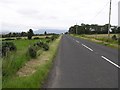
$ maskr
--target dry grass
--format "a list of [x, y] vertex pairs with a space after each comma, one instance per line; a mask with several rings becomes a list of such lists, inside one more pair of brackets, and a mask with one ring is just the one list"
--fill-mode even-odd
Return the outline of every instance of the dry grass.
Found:
[[99, 44], [103, 44], [103, 45], [115, 48], [118, 48], [118, 41], [116, 40], [117, 41], [113, 40], [112, 41], [112, 36], [115, 35], [118, 37], [119, 37], [119, 34], [110, 34], [110, 38], [108, 42], [107, 39], [108, 41], [108, 34], [95, 34], [91, 35], [72, 35], [76, 37], [85, 39], [90, 41], [95, 42]]
[[[52, 50], [52, 48], [56, 47], [56, 44], [53, 43], [55, 42], [51, 43], [50, 48], [50, 50], [48, 51], [43, 51], [41, 55], [40, 56], [39, 55], [37, 59], [33, 59], [27, 62], [24, 67], [21, 68], [17, 73], [18, 76], [21, 77], [28, 76], [36, 72], [37, 68], [41, 65], [45, 64], [46, 62], [46, 61], [50, 60], [53, 56], [51, 56]], [[57, 41], [59, 41], [61, 37], [56, 40]]]
[[[108, 38], [108, 34], [95, 34], [91, 35], [84, 35], [91, 38]], [[118, 38], [118, 34], [110, 34], [110, 38], [114, 35], [116, 35]]]

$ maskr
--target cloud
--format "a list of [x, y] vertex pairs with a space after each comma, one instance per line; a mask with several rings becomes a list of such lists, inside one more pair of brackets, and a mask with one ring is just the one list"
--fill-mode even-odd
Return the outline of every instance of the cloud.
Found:
[[[94, 23], [103, 24], [108, 23], [109, 7], [109, 5], [106, 6], [100, 14], [96, 17], [94, 17], [105, 5], [109, 0], [0, 0], [0, 6], [1, 4], [0, 12], [2, 15], [1, 17], [0, 15], [0, 19], [2, 19], [2, 22], [6, 23], [8, 23], [3, 25], [5, 29], [6, 27], [16, 30], [19, 28], [22, 28], [18, 30], [27, 30], [29, 28], [39, 28], [43, 27], [62, 28], [67, 29], [72, 25], [76, 24], [77, 22], [78, 24], [85, 23], [90, 23], [88, 24]], [[114, 6], [118, 3], [118, 0], [113, 0], [112, 3], [112, 10], [111, 23], [115, 25], [117, 25], [117, 12], [118, 6]], [[90, 20], [93, 19], [92, 21]], [[13, 28], [14, 27], [16, 28]]]
[[9, 0], [0, 0], [0, 3], [7, 4], [13, 3], [15, 1]]
[[48, 14], [40, 13], [41, 12], [35, 9], [26, 8], [24, 9], [17, 10], [17, 13], [21, 14], [23, 17], [28, 18], [34, 19], [37, 20], [56, 20], [57, 18], [57, 17], [53, 15], [53, 16]]
[[23, 9], [21, 9], [17, 11], [19, 13], [23, 15], [28, 15], [26, 16], [30, 15], [37, 14], [39, 13], [39, 11], [27, 8]]

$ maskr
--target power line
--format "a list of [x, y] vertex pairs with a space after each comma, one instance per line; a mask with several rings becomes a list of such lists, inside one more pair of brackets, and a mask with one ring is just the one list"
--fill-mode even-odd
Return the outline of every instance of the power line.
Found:
[[90, 22], [94, 20], [92, 19], [95, 19], [98, 15], [102, 13], [102, 11], [106, 8], [109, 3], [109, 0], [102, 9], [90, 20]]

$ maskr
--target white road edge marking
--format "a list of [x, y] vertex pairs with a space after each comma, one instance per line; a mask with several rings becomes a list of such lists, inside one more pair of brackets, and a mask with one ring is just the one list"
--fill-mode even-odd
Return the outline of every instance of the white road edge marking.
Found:
[[101, 57], [110, 63], [119, 68], [120, 68], [120, 66], [110, 60], [103, 56], [101, 56]]
[[82, 43], [83, 46], [91, 51], [94, 51], [92, 49], [83, 44]]
[[78, 43], [80, 42], [76, 40], [77, 44]]

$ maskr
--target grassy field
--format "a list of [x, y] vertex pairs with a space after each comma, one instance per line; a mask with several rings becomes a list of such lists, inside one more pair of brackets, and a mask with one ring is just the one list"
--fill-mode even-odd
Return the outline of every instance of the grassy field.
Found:
[[[91, 38], [108, 38], [108, 34], [94, 34], [90, 35], [84, 35]], [[116, 35], [118, 38], [118, 34], [110, 34], [110, 38], [112, 38], [113, 35]]]
[[15, 72], [20, 68], [28, 61], [30, 60], [30, 57], [27, 55], [26, 54], [27, 51], [29, 46], [30, 45], [40, 40], [28, 40], [22, 39], [20, 40], [13, 40], [12, 42], [16, 45], [17, 49], [18, 50], [14, 52], [10, 52], [8, 56], [3, 58], [3, 75], [5, 72], [5, 76], [2, 78], [6, 78], [8, 76], [14, 75]]
[[[50, 43], [50, 47], [49, 51], [42, 51], [41, 55], [39, 56], [35, 59], [33, 61], [35, 64], [34, 67], [32, 67], [32, 65], [28, 65], [31, 66], [31, 67], [28, 68], [33, 68], [34, 71], [35, 69], [35, 72], [26, 76], [20, 76], [17, 74], [17, 70], [18, 72], [22, 67], [23, 69], [25, 65], [29, 62], [30, 58], [31, 57], [26, 57], [26, 53], [25, 53], [27, 49], [27, 47], [37, 41], [39, 40], [15, 40], [13, 41], [17, 47], [17, 52], [13, 52], [16, 54], [10, 55], [12, 56], [8, 59], [3, 60], [3, 64], [8, 67], [2, 68], [6, 70], [9, 75], [10, 76], [5, 79], [4, 78], [3, 84], [3, 88], [40, 88], [42, 86], [43, 82], [46, 78], [50, 69], [51, 65], [52, 65], [52, 61], [55, 56], [57, 49], [57, 48], [59, 44], [60, 38], [56, 40], [55, 41]], [[8, 62], [10, 63], [5, 63]], [[38, 63], [36, 63], [34, 62], [36, 62]]]
[[[27, 37], [10, 37], [8, 38], [14, 39], [19, 38], [23, 39], [27, 39]], [[42, 36], [33, 36], [32, 38], [34, 39], [36, 37], [43, 38], [47, 37], [44, 35]], [[1, 38], [0, 36], [0, 40], [5, 40], [7, 38]], [[48, 35], [46, 36], [51, 37], [53, 35]]]
[[108, 41], [108, 34], [95, 34], [91, 35], [71, 35], [79, 38], [82, 38], [90, 41], [95, 42], [99, 44], [100, 44], [114, 48], [118, 48], [118, 40], [113, 40], [112, 37], [114, 35], [116, 35], [117, 39], [119, 36], [118, 34], [110, 34], [110, 38]]
[[[23, 39], [17, 40], [11, 40], [6, 42], [13, 42], [15, 45], [17, 49], [17, 51], [11, 52], [6, 56], [8, 57], [3, 57], [3, 63], [2, 61], [3, 67], [3, 69], [2, 69], [4, 77], [3, 78], [4, 81], [6, 78], [7, 77], [14, 75], [14, 72], [15, 74], [18, 70], [19, 69], [28, 61], [31, 59], [29, 55], [27, 55], [27, 53], [28, 47], [36, 42], [40, 41], [40, 40], [44, 42], [46, 41], [45, 36], [37, 36], [44, 39], [39, 39], [33, 40], [35, 39], [30, 40], [22, 38]], [[5, 42], [4, 40], [3, 42]], [[40, 51], [39, 52], [40, 54]]]

